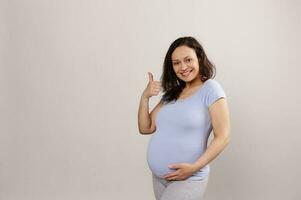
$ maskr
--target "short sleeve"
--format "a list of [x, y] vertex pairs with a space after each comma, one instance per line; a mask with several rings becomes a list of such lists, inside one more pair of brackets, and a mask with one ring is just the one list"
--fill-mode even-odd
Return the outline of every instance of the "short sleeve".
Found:
[[226, 98], [226, 95], [224, 90], [218, 81], [211, 79], [207, 86], [207, 89], [205, 101], [206, 106], [209, 107], [216, 101], [221, 98]]

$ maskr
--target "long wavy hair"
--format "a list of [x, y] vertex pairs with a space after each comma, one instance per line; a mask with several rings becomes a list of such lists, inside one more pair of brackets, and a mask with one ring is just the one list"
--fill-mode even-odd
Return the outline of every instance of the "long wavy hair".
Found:
[[186, 84], [185, 82], [178, 78], [173, 68], [172, 60], [171, 56], [175, 49], [180, 46], [186, 46], [192, 48], [195, 52], [197, 56], [199, 65], [199, 73], [201, 81], [204, 82], [209, 79], [215, 77], [216, 69], [213, 63], [209, 61], [202, 46], [195, 38], [189, 36], [187, 37], [181, 37], [175, 40], [170, 46], [166, 54], [163, 65], [163, 72], [160, 80], [161, 82], [161, 86], [163, 91], [163, 95], [161, 99], [164, 103], [167, 103], [174, 100], [177, 100], [179, 96]]

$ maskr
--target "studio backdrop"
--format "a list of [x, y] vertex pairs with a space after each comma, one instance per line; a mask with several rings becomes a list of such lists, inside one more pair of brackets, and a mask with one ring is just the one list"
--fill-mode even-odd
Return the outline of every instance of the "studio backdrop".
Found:
[[[300, 114], [301, 110], [300, 77], [301, 28], [300, 23], [301, 3], [297, 0], [276, 1], [272, 0], [230, 0], [226, 1], [206, 0], [155, 0], [151, 1], [135, 0], [120, 1], [98, 0], [0, 0], [0, 199], [7, 200], [97, 200], [101, 199], [116, 200], [154, 200], [150, 171], [147, 166], [146, 151], [150, 135], [139, 135], [137, 117], [140, 97], [148, 82], [148, 72], [152, 72], [155, 80], [160, 81], [164, 57], [169, 45], [178, 37], [193, 36], [203, 45], [208, 57], [216, 66], [216, 80], [220, 82], [226, 92], [231, 118], [231, 135], [230, 142], [224, 151], [210, 163], [210, 178], [205, 196], [205, 200], [301, 200], [300, 184], [301, 153]], [[150, 98], [150, 110], [158, 101], [161, 95]]]

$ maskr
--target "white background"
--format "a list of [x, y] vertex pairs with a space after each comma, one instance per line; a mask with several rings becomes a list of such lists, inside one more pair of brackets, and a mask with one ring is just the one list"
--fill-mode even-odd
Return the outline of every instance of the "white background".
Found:
[[[115, 1], [103, 0], [0, 0], [0, 178], [0, 199], [7, 200], [87, 200], [105, 199], [114, 200], [135, 199], [154, 200], [151, 177], [146, 160], [146, 149], [150, 137], [138, 133], [137, 116], [140, 97], [148, 81], [148, 71], [153, 73], [155, 81], [160, 79], [164, 56], [170, 44], [180, 36], [193, 36], [202, 44], [209, 58], [217, 67], [217, 79], [225, 90], [230, 108], [232, 131], [229, 146], [210, 164], [211, 172], [205, 200], [242, 200], [301, 200], [300, 181], [301, 148], [300, 141], [300, 69], [301, 1], [295, 0], [278, 1], [274, 0], [230, 0], [226, 1], [206, 0], [165, 0], [144, 1], [140, 0]], [[150, 110], [158, 101], [158, 96], [150, 99]]]

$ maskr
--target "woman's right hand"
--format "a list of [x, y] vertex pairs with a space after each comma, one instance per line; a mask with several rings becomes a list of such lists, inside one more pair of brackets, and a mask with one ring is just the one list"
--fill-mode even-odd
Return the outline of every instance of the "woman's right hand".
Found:
[[143, 95], [145, 98], [149, 98], [155, 95], [158, 95], [161, 89], [161, 83], [159, 81], [155, 81], [154, 82], [152, 73], [148, 72], [149, 80], [148, 84], [144, 91], [143, 90]]

